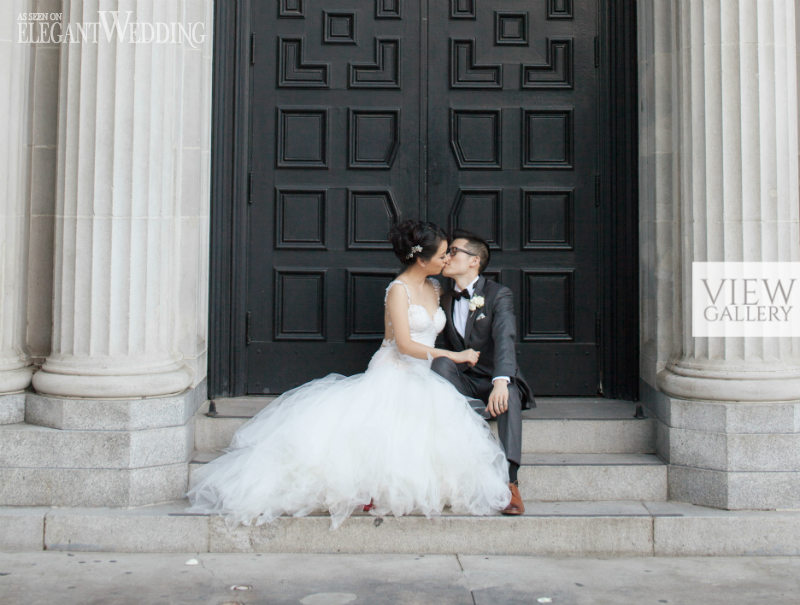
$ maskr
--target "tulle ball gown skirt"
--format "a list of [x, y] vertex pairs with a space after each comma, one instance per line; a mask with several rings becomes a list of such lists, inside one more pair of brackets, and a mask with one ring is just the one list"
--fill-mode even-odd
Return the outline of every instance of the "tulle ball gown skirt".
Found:
[[453, 512], [481, 515], [492, 514], [504, 508], [510, 500], [507, 463], [501, 447], [484, 422], [452, 385], [431, 371], [428, 362], [403, 356], [392, 344], [385, 344], [375, 355], [365, 373], [346, 377], [335, 374], [314, 380], [282, 395], [240, 428], [226, 453], [198, 470], [190, 493], [191, 511], [224, 515], [231, 522], [264, 524], [282, 515], [304, 516], [315, 511], [330, 511], [332, 529], [337, 527], [350, 515], [373, 499], [375, 515], [415, 513], [433, 517], [449, 505]]

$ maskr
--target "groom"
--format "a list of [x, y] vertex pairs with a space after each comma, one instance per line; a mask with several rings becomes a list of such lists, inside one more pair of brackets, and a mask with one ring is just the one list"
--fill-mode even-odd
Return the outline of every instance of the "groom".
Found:
[[535, 406], [532, 394], [517, 365], [515, 346], [516, 324], [511, 290], [480, 275], [489, 263], [490, 255], [487, 242], [470, 232], [460, 231], [455, 233], [449, 251], [449, 264], [444, 267], [442, 274], [454, 281], [454, 286], [442, 295], [441, 302], [448, 321], [437, 341], [437, 347], [458, 351], [471, 348], [481, 353], [476, 366], [459, 365], [444, 357], [434, 358], [431, 368], [449, 381], [464, 395], [472, 399], [474, 408], [486, 418], [497, 418], [499, 436], [509, 463], [511, 501], [502, 514], [519, 515], [524, 512], [524, 506], [518, 489], [517, 476], [521, 458], [521, 410]]

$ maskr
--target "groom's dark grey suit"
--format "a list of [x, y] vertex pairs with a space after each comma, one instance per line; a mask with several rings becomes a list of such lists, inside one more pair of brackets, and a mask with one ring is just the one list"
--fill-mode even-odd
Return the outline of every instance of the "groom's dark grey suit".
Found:
[[474, 287], [473, 296], [482, 296], [485, 300], [483, 306], [470, 311], [467, 317], [463, 339], [453, 323], [453, 290], [449, 287], [440, 298], [447, 320], [446, 326], [437, 339], [437, 347], [458, 351], [470, 348], [480, 352], [479, 362], [471, 368], [464, 364], [457, 365], [449, 359], [440, 357], [433, 360], [432, 369], [448, 380], [465, 396], [480, 399], [485, 405], [493, 388], [492, 377], [504, 376], [510, 377], [508, 411], [497, 416], [499, 436], [508, 460], [520, 464], [521, 454], [521, 410], [536, 406], [530, 387], [519, 370], [516, 359], [516, 322], [511, 289], [480, 276]]

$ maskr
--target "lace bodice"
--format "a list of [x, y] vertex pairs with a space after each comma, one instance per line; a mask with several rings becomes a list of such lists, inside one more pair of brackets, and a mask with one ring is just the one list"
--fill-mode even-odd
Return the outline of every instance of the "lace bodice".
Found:
[[[413, 303], [407, 285], [400, 280], [394, 280], [387, 286], [386, 295], [398, 283], [405, 289], [409, 304], [408, 313], [410, 336], [412, 340], [431, 347], [435, 345], [437, 335], [445, 327], [446, 319], [442, 306], [438, 306], [432, 317], [424, 306]], [[387, 314], [387, 342], [393, 342], [392, 326]], [[440, 286], [436, 280], [428, 278], [435, 289], [438, 297]]]

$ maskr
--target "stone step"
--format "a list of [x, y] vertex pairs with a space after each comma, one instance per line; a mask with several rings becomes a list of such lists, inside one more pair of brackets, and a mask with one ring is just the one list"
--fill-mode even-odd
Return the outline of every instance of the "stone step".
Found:
[[[662, 501], [667, 499], [667, 466], [656, 455], [642, 454], [524, 454], [519, 473], [520, 492], [525, 501], [604, 501], [625, 500]], [[190, 486], [194, 470], [215, 458], [217, 454], [205, 452], [195, 452], [190, 468]]]
[[138, 506], [153, 502], [161, 502], [183, 497], [188, 480], [187, 464], [182, 463], [131, 469], [110, 469], [94, 468], [80, 469], [58, 468], [0, 468], [0, 502], [8, 506]]
[[0, 504], [20, 506], [54, 505], [127, 506], [174, 499], [183, 496], [188, 479], [187, 459], [191, 456], [193, 439], [191, 428], [180, 426], [129, 431], [105, 430], [62, 430], [21, 423], [0, 425]]
[[[618, 453], [622, 454], [653, 453], [655, 449], [655, 424], [653, 419], [634, 419], [635, 404], [631, 402], [601, 399], [539, 398], [537, 408], [523, 412], [522, 453]], [[195, 418], [195, 450], [202, 452], [218, 452], [228, 446], [234, 433], [240, 426], [271, 401], [274, 397], [243, 397], [217, 400], [216, 405], [218, 416], [211, 418], [205, 415], [208, 410], [208, 403], [201, 408]], [[495, 431], [497, 425], [490, 423]]]
[[192, 451], [191, 431], [182, 426], [165, 427], [130, 431], [110, 430], [63, 430], [22, 423], [0, 425], [0, 468], [19, 467], [23, 468], [104, 469], [125, 469], [152, 466], [155, 458], [162, 464], [173, 464], [184, 463]]
[[111, 552], [175, 552], [194, 553], [217, 552], [429, 554], [477, 554], [606, 557], [645, 556], [671, 556], [800, 555], [800, 511], [759, 511], [729, 512], [672, 502], [646, 502], [530, 503], [524, 516], [516, 517], [474, 517], [446, 514], [430, 519], [418, 516], [380, 518], [360, 513], [345, 521], [339, 529], [331, 532], [327, 515], [279, 519], [271, 525], [228, 527], [224, 519], [214, 516], [186, 514], [187, 501], [176, 501], [165, 505], [137, 508], [0, 508], [0, 551], [41, 550]]

